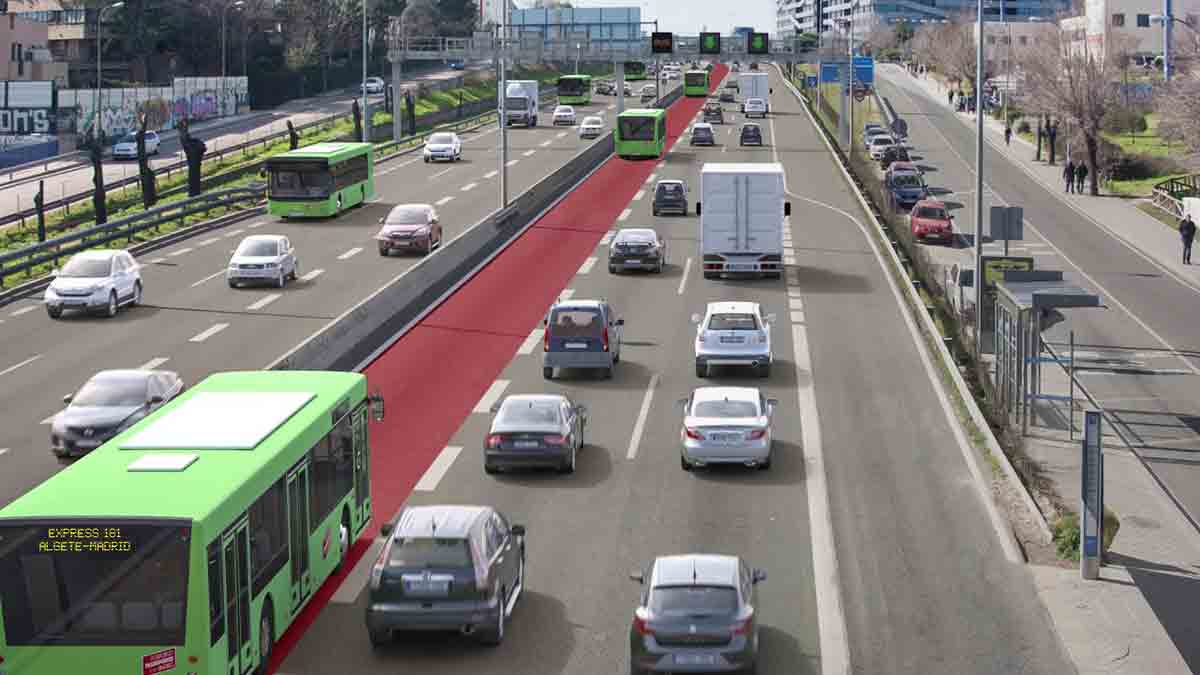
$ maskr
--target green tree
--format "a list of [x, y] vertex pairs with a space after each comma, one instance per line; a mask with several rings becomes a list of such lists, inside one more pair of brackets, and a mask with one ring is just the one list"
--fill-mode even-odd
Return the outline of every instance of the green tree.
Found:
[[478, 6], [474, 0], [438, 0], [435, 5], [438, 17], [438, 34], [445, 36], [469, 36], [475, 29], [478, 17]]

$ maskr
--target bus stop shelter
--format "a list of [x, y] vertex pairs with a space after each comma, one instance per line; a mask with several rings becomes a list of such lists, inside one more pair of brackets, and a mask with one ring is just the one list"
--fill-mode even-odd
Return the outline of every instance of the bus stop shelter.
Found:
[[1019, 423], [1027, 430], [1031, 401], [1042, 396], [1040, 389], [1040, 374], [1042, 346], [1041, 331], [1063, 320], [1062, 309], [1102, 307], [1101, 298], [1085, 289], [1063, 281], [1061, 271], [1005, 271], [1004, 279], [996, 284], [994, 348], [996, 368], [995, 380], [997, 401], [1006, 412], [1010, 422]]

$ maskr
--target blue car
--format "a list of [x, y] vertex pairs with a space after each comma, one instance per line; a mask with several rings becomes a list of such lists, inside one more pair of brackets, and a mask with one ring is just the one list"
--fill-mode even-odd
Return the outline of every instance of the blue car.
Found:
[[452, 70], [463, 70], [465, 66], [462, 62], [454, 62], [449, 65]]
[[929, 197], [929, 192], [920, 172], [907, 169], [912, 164], [903, 162], [896, 162], [891, 165], [885, 175], [885, 186], [890, 207], [895, 211], [911, 209], [917, 202]]

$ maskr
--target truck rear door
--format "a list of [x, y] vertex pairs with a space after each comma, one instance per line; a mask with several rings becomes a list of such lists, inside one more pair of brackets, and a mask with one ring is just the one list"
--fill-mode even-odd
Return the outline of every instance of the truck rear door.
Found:
[[780, 253], [782, 245], [781, 233], [783, 213], [781, 180], [777, 174], [753, 174], [740, 177], [744, 217], [738, 222], [743, 231], [744, 251], [756, 253]]
[[727, 253], [739, 251], [739, 244], [742, 238], [739, 233], [738, 221], [739, 217], [737, 176], [725, 173], [708, 173], [703, 175], [702, 247], [704, 253]]

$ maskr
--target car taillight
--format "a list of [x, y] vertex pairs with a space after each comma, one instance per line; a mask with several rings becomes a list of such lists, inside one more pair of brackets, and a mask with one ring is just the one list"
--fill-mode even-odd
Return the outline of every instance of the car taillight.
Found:
[[559, 435], [546, 435], [543, 439], [546, 444], [553, 445], [561, 445], [565, 444], [566, 440], [565, 436]]
[[544, 336], [543, 347], [544, 351], [546, 352], [550, 351], [550, 332], [547, 328], [544, 332]]
[[379, 587], [386, 562], [390, 554], [390, 550], [394, 541], [393, 537], [389, 537], [387, 543], [383, 548], [371, 571], [370, 586], [373, 589], [378, 589]]
[[753, 625], [753, 618], [743, 620], [734, 622], [730, 628], [732, 635], [746, 635], [751, 632]]
[[635, 615], [633, 621], [633, 629], [638, 635], [645, 636], [650, 636], [654, 635], [654, 631], [648, 624], [645, 618]]
[[500, 434], [490, 434], [487, 438], [487, 448], [491, 449], [495, 449], [500, 447], [502, 442], [502, 438]]
[[685, 435], [689, 438], [696, 440], [703, 440], [703, 435], [696, 429], [684, 426]]
[[766, 429], [756, 429], [750, 431], [747, 436], [751, 440], [758, 440], [763, 438], [766, 434]]
[[602, 333], [603, 349], [605, 352], [609, 351], [609, 332], [607, 326], [605, 326]]
[[707, 334], [706, 331], [700, 331], [697, 336], [697, 341], [701, 343], [705, 343]]

